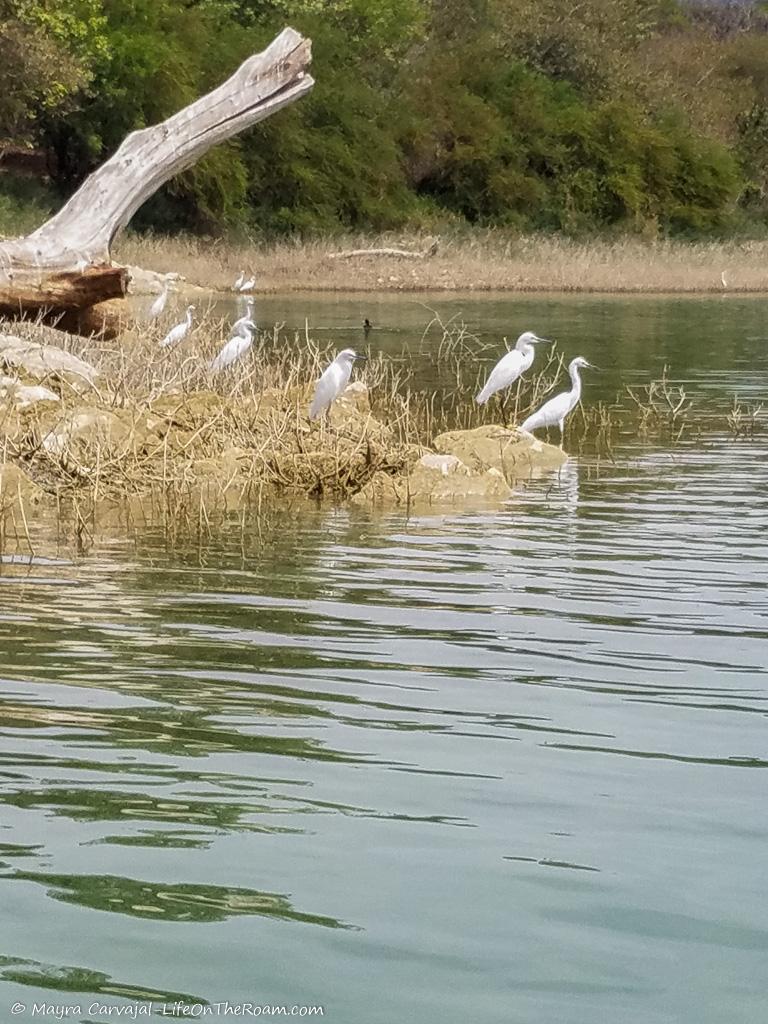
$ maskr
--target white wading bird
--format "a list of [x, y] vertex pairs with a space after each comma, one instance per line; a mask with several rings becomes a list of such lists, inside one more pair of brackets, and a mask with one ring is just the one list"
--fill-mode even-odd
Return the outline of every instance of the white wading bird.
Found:
[[571, 391], [561, 393], [547, 401], [542, 407], [524, 420], [520, 427], [522, 431], [532, 432], [537, 429], [559, 425], [562, 445], [565, 419], [579, 403], [581, 395], [581, 380], [579, 372], [581, 368], [596, 368], [582, 357], [576, 357], [570, 363], [568, 369], [572, 383]]
[[317, 382], [314, 395], [309, 412], [309, 419], [313, 420], [319, 417], [345, 389], [349, 381], [353, 365], [356, 360], [363, 360], [367, 357], [357, 355], [353, 349], [343, 349], [323, 373]]
[[241, 290], [241, 287], [245, 280], [245, 272], [241, 271], [239, 275], [235, 281], [233, 285], [233, 291], [238, 292]]
[[252, 298], [248, 298], [246, 304], [246, 313], [232, 324], [231, 333], [232, 335], [242, 333], [244, 327], [245, 327], [253, 321], [253, 313], [254, 301]]
[[728, 282], [725, 269], [721, 274], [721, 282], [723, 289], [728, 289]]
[[521, 334], [516, 343], [515, 348], [509, 351], [500, 359], [491, 372], [484, 386], [476, 397], [477, 404], [484, 405], [492, 395], [509, 387], [525, 372], [529, 369], [533, 362], [535, 350], [534, 345], [548, 340], [538, 337], [534, 332], [526, 332]]
[[242, 293], [249, 293], [254, 289], [256, 282], [255, 276], [251, 276], [248, 280], [242, 280], [239, 286], [238, 291]]
[[153, 320], [161, 316], [165, 309], [169, 293], [170, 283], [167, 279], [164, 283], [163, 289], [151, 305], [149, 311], [149, 318]]
[[189, 305], [186, 310], [185, 319], [170, 330], [160, 343], [161, 348], [171, 347], [182, 341], [187, 335], [191, 329], [192, 325], [192, 315], [195, 309], [195, 305]]
[[251, 346], [253, 341], [253, 332], [258, 328], [254, 321], [246, 321], [238, 333], [233, 334], [209, 365], [209, 369], [213, 372], [217, 372], [230, 366], [241, 358]]

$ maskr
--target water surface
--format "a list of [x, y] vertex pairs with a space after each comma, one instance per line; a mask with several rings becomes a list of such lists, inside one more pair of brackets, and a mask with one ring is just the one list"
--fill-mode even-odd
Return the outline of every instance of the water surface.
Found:
[[[80, 556], [49, 541], [36, 559], [6, 556], [0, 575], [0, 1021], [14, 1002], [51, 1004], [135, 1006], [178, 999], [324, 1006], [324, 1019], [352, 1024], [401, 1022], [755, 1022], [765, 1015], [765, 877], [768, 660], [768, 470], [765, 435], [734, 441], [722, 422], [735, 393], [747, 402], [768, 398], [768, 303], [758, 300], [487, 297], [435, 298], [443, 318], [458, 312], [489, 343], [532, 327], [605, 367], [588, 385], [586, 402], [611, 398], [623, 381], [645, 382], [667, 366], [692, 394], [699, 425], [674, 446], [622, 435], [610, 461], [577, 456], [559, 473], [524, 486], [502, 510], [413, 516], [315, 510], [260, 524], [223, 521], [203, 540], [169, 549], [159, 528], [117, 539]], [[430, 314], [409, 297], [264, 300], [259, 317], [301, 327], [396, 353], [405, 342], [422, 347], [425, 376], [436, 371], [420, 334]], [[366, 340], [359, 325], [365, 315], [377, 325]]]

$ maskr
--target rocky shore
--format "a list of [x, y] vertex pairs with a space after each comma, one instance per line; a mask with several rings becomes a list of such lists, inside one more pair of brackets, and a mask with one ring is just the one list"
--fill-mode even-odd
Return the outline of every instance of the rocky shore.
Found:
[[36, 509], [71, 498], [115, 502], [153, 493], [194, 496], [213, 511], [247, 500], [278, 503], [288, 497], [324, 498], [374, 508], [494, 505], [509, 497], [516, 480], [558, 468], [565, 460], [564, 452], [531, 436], [493, 425], [439, 434], [424, 445], [405, 440], [372, 413], [370, 393], [362, 382], [352, 383], [321, 424], [310, 424], [305, 413], [313, 385], [266, 389], [247, 395], [217, 390], [215, 386], [195, 388], [167, 386], [158, 393], [131, 394], [98, 366], [55, 345], [7, 334], [0, 336], [0, 518], [32, 517]]

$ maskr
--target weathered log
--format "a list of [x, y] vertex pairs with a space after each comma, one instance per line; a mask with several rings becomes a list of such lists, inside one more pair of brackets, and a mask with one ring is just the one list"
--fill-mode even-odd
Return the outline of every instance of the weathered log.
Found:
[[210, 147], [243, 131], [306, 94], [315, 82], [306, 72], [311, 60], [311, 42], [288, 27], [262, 53], [250, 56], [224, 84], [158, 125], [130, 133], [113, 156], [94, 172], [56, 215], [27, 237], [0, 243], [0, 314], [10, 318], [40, 318], [54, 326], [86, 324], [89, 330], [99, 321], [97, 303], [126, 295], [128, 275], [124, 268], [111, 265], [109, 248], [136, 211], [164, 182], [196, 162]]
[[328, 254], [328, 259], [348, 259], [364, 257], [389, 257], [401, 259], [416, 259], [420, 260], [434, 256], [439, 248], [437, 240], [425, 251], [419, 252], [394, 248], [376, 248], [349, 250]]

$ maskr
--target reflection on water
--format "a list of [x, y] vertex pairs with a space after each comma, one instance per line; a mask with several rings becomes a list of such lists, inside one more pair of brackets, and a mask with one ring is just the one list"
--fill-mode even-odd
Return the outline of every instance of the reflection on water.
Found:
[[207, 885], [179, 885], [157, 884], [109, 876], [64, 876], [18, 871], [10, 876], [21, 881], [36, 882], [46, 886], [48, 897], [88, 908], [162, 921], [217, 922], [236, 915], [263, 915], [328, 927], [344, 927], [341, 923], [331, 918], [297, 912], [285, 896], [249, 890]]
[[82, 557], [39, 540], [40, 558], [5, 558], [0, 569], [0, 915], [0, 1006], [90, 992], [107, 1002], [232, 1000], [325, 1005], [327, 1018], [346, 1022], [521, 1021], [753, 1022], [761, 1018], [768, 930], [762, 913], [768, 626], [768, 465], [763, 437], [735, 442], [714, 426], [735, 391], [759, 400], [768, 390], [768, 349], [761, 333], [762, 304], [744, 302], [741, 316], [718, 302], [515, 301], [475, 306], [476, 319], [550, 325], [609, 370], [600, 390], [667, 360], [712, 417], [712, 427], [671, 450], [623, 438], [609, 464], [574, 457], [560, 472], [522, 488], [502, 510], [412, 517], [318, 510], [253, 529], [226, 520], [201, 544], [172, 551], [152, 528]]

